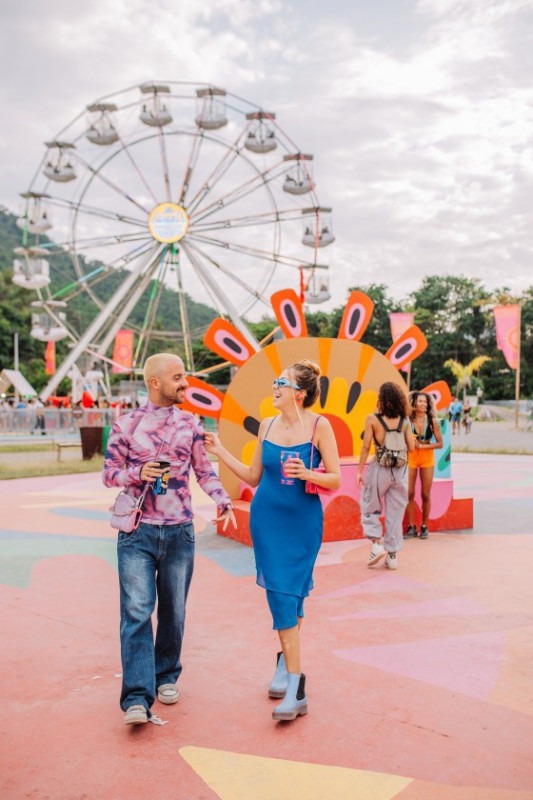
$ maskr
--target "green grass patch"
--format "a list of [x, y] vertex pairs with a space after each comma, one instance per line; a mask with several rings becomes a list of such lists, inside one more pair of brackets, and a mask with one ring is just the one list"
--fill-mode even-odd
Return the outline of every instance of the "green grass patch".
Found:
[[14, 453], [37, 452], [52, 452], [55, 450], [53, 442], [31, 442], [29, 443], [17, 443], [0, 445], [0, 453]]
[[453, 447], [452, 454], [455, 453], [483, 454], [498, 455], [532, 455], [532, 450], [512, 448], [494, 448], [479, 446], [472, 447], [459, 445]]
[[54, 453], [53, 459], [48, 459], [42, 458], [29, 463], [0, 464], [0, 480], [49, 476], [96, 472], [101, 471], [103, 467], [103, 455], [95, 455], [91, 460], [73, 459], [59, 463]]

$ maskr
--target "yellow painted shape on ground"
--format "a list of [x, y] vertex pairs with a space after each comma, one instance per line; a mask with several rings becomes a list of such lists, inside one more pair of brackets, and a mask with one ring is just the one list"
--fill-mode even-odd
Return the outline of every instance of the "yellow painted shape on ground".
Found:
[[342, 767], [326, 766], [190, 746], [179, 749], [180, 755], [217, 795], [222, 800], [296, 800], [323, 800], [328, 797], [337, 800], [353, 800], [357, 798], [370, 798], [374, 800], [391, 800], [412, 783], [411, 778]]

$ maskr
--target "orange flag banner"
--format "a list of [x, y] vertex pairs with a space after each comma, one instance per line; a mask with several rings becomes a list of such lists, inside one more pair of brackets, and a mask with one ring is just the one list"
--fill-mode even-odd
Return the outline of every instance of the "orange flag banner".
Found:
[[[392, 338], [394, 342], [410, 327], [414, 324], [414, 313], [410, 312], [390, 312], [389, 317]], [[408, 373], [410, 369], [410, 362], [400, 369]]]
[[112, 368], [112, 373], [118, 373], [131, 372], [133, 367], [134, 330], [122, 329], [117, 332], [115, 339], [113, 354], [113, 360], [115, 363]]
[[513, 305], [505, 305], [495, 306], [493, 310], [495, 319], [497, 346], [502, 351], [508, 365], [512, 369], [517, 369], [519, 364], [520, 340], [520, 305], [515, 304]]
[[56, 370], [56, 364], [55, 341], [48, 341], [46, 345], [44, 360], [45, 360], [45, 375], [54, 375]]

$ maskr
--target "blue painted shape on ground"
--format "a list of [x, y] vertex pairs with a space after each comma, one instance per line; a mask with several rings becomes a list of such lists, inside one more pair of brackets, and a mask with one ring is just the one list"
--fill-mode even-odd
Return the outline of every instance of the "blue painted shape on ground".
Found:
[[[40, 560], [67, 555], [89, 555], [104, 559], [115, 569], [117, 568], [116, 553], [116, 539], [108, 537], [91, 537], [44, 532], [0, 530], [0, 539], [3, 543], [0, 559], [0, 584], [25, 588], [29, 585], [33, 568]], [[255, 563], [252, 549], [234, 541], [217, 535], [212, 527], [197, 535], [197, 553], [215, 563], [228, 574], [238, 577], [247, 577], [255, 575]]]
[[32, 568], [41, 560], [69, 555], [88, 555], [103, 559], [116, 569], [116, 540], [108, 538], [99, 538], [49, 534], [42, 534], [14, 531], [0, 531], [0, 537], [3, 541], [2, 554], [0, 558], [0, 583], [16, 587], [27, 588], [30, 584]]

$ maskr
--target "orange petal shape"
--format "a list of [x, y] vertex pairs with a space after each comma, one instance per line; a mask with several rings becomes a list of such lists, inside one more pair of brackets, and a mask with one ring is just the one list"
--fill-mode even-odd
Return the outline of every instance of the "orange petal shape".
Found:
[[218, 419], [222, 405], [224, 396], [221, 392], [207, 383], [193, 376], [187, 376], [188, 387], [185, 392], [185, 400], [180, 406], [180, 409], [212, 418]]
[[393, 344], [386, 354], [386, 357], [396, 368], [401, 369], [421, 354], [427, 347], [427, 341], [421, 330], [415, 324], [406, 330]]
[[440, 410], [447, 408], [452, 401], [452, 396], [451, 391], [446, 381], [442, 380], [433, 383], [425, 387], [422, 391], [433, 396], [435, 400], [436, 408]]
[[285, 289], [275, 293], [270, 297], [272, 306], [279, 324], [286, 338], [307, 337], [307, 327], [303, 311], [302, 304], [296, 292], [291, 289]]
[[370, 297], [362, 292], [358, 291], [353, 291], [350, 295], [344, 311], [343, 316], [337, 338], [342, 339], [348, 339], [354, 341], [359, 341], [363, 335], [372, 317], [374, 307], [374, 303]]
[[203, 340], [206, 347], [219, 355], [225, 360], [229, 361], [235, 365], [240, 366], [244, 363], [254, 354], [255, 350], [238, 329], [228, 321], [221, 318], [216, 318], [211, 324], [206, 332]]

